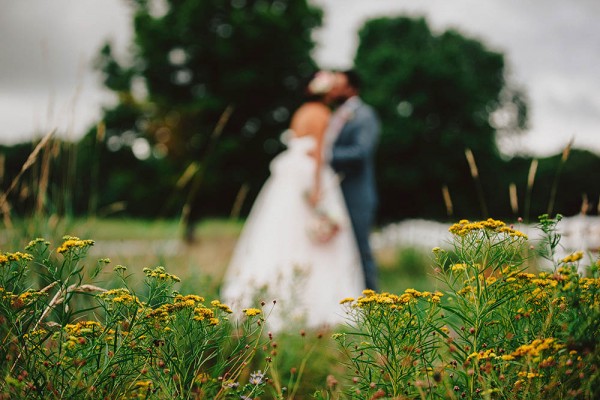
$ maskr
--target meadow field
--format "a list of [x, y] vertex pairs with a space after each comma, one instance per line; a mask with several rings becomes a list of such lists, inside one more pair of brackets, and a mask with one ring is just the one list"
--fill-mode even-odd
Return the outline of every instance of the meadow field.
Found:
[[[600, 374], [598, 370], [600, 298], [599, 261], [580, 251], [557, 260], [555, 255], [561, 239], [556, 229], [559, 219], [543, 218], [538, 226], [546, 238], [533, 249], [524, 233], [498, 220], [461, 221], [449, 227], [454, 241], [450, 250], [432, 244], [432, 253], [414, 249], [380, 249], [377, 254], [382, 280], [382, 292], [365, 291], [359, 298], [339, 299], [347, 306], [348, 324], [313, 331], [298, 325], [274, 334], [269, 331], [269, 300], [240, 311], [244, 317], [236, 325], [228, 322], [231, 309], [217, 298], [221, 278], [242, 226], [239, 221], [215, 220], [199, 223], [194, 243], [183, 242], [179, 221], [103, 220], [57, 220], [16, 221], [1, 237], [0, 290], [2, 374], [6, 377], [0, 388], [0, 398], [111, 398], [378, 399], [480, 398], [485, 399], [596, 398]], [[532, 250], [555, 266], [551, 271], [536, 271], [530, 257]]]

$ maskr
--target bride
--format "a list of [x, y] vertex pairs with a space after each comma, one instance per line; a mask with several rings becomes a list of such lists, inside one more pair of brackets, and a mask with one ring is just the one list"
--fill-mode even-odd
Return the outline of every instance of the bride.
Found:
[[314, 327], [344, 322], [344, 313], [339, 301], [346, 297], [358, 296], [364, 288], [364, 279], [357, 246], [337, 176], [323, 158], [328, 154], [339, 132], [329, 124], [331, 112], [327, 105], [330, 91], [335, 82], [336, 74], [320, 70], [307, 86], [307, 99], [292, 116], [290, 127], [285, 133], [287, 148], [270, 163], [271, 174], [258, 196], [247, 219], [225, 275], [221, 294], [222, 300], [237, 310], [255, 306], [262, 300], [268, 305], [264, 309], [270, 330], [279, 330], [294, 325]]

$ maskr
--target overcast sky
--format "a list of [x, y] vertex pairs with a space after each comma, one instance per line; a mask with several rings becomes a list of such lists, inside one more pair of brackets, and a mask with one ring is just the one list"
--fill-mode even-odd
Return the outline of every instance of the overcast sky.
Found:
[[[488, 48], [505, 53], [511, 79], [522, 86], [528, 95], [531, 113], [529, 132], [519, 141], [501, 145], [508, 151], [517, 148], [539, 156], [557, 153], [574, 137], [575, 147], [591, 149], [600, 155], [600, 5], [599, 0], [501, 0], [491, 1], [469, 0], [312, 0], [325, 10], [324, 26], [316, 35], [319, 45], [315, 53], [316, 60], [324, 67], [351, 67], [357, 43], [357, 31], [367, 18], [398, 15], [425, 16], [436, 31], [454, 28], [466, 35], [482, 40]], [[104, 41], [110, 39], [124, 55], [131, 38], [130, 13], [126, 0], [0, 0], [0, 143], [11, 143], [31, 139], [31, 132], [42, 132], [56, 126], [76, 139], [99, 117], [101, 105], [110, 103], [112, 97], [101, 89], [98, 75], [91, 68], [93, 58]]]

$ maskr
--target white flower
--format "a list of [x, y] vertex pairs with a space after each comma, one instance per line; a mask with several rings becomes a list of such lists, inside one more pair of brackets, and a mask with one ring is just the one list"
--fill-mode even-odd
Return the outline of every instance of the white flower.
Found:
[[263, 382], [264, 374], [261, 370], [260, 370], [253, 372], [250, 374], [249, 383], [254, 385], [258, 385], [262, 383]]
[[332, 72], [326, 71], [318, 71], [314, 77], [308, 85], [308, 89], [311, 94], [317, 95], [321, 95], [327, 93], [333, 87], [335, 80], [335, 76]]

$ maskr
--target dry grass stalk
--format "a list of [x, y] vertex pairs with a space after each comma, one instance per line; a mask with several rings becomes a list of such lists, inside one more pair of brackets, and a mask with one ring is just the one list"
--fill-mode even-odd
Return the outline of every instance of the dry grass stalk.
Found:
[[477, 167], [473, 153], [470, 148], [466, 148], [465, 150], [465, 154], [469, 165], [471, 176], [476, 180], [479, 176], [478, 168]]
[[96, 138], [97, 142], [100, 143], [104, 141], [106, 128], [104, 121], [100, 121], [97, 125], [97, 129]]
[[569, 157], [570, 153], [574, 140], [574, 138], [572, 138], [563, 150], [561, 158], [561, 162], [563, 163], [567, 161]]
[[530, 168], [528, 174], [528, 178], [527, 182], [528, 190], [531, 190], [533, 186], [537, 169], [539, 163], [537, 159], [533, 159], [530, 165]]
[[449, 191], [448, 186], [443, 184], [442, 189], [442, 193], [445, 206], [447, 214], [450, 218], [453, 214], [453, 205]]
[[53, 151], [53, 148], [58, 148], [58, 142], [54, 141], [54, 146], [49, 145], [43, 151], [39, 177], [38, 182], [36, 205], [36, 210], [35, 210], [38, 215], [42, 213], [44, 206], [46, 202], [46, 197], [50, 179], [50, 163], [52, 159], [54, 154], [56, 154], [56, 150]]
[[191, 162], [185, 170], [176, 183], [176, 188], [180, 189], [186, 186], [194, 176], [199, 169], [199, 165], [195, 162]]
[[558, 191], [558, 186], [561, 172], [570, 154], [570, 152], [574, 139], [571, 139], [564, 149], [563, 148], [562, 156], [556, 171], [551, 190], [550, 195], [547, 212], [548, 215], [551, 216], [553, 211], [554, 205]]
[[582, 196], [582, 202], [580, 212], [583, 215], [587, 215], [588, 212], [590, 208], [590, 204], [588, 198], [587, 193], [583, 193]]
[[517, 188], [515, 183], [511, 183], [509, 186], [509, 192], [511, 208], [514, 215], [517, 215], [519, 210], [518, 209], [518, 201]]
[[2, 184], [4, 180], [5, 170], [5, 164], [6, 158], [4, 154], [0, 154], [0, 184]]
[[5, 213], [7, 200], [8, 196], [14, 189], [24, 173], [36, 162], [39, 154], [45, 147], [48, 143], [55, 132], [55, 128], [45, 135], [42, 139], [34, 149], [25, 162], [22, 167], [20, 171], [15, 178], [14, 178], [6, 192], [4, 192], [0, 198], [0, 208], [5, 215]]
[[182, 210], [182, 214], [181, 221], [184, 225], [188, 225], [188, 229], [189, 231], [190, 217], [192, 208], [192, 204], [196, 197], [206, 170], [211, 158], [213, 155], [213, 151], [219, 138], [221, 135], [235, 108], [233, 105], [229, 105], [223, 112], [211, 134], [209, 144], [203, 158], [199, 163], [197, 168], [194, 174], [194, 178], [184, 206]]
[[96, 142], [90, 155], [91, 159], [90, 196], [88, 206], [88, 213], [92, 219], [96, 216], [98, 209], [98, 197], [99, 187], [100, 163], [101, 147], [105, 137], [105, 131], [106, 129], [104, 121], [100, 121], [96, 127]]
[[239, 218], [244, 201], [247, 196], [250, 187], [248, 183], [244, 183], [240, 188], [236, 196], [232, 210], [230, 214], [230, 218], [235, 219]]
[[469, 165], [471, 175], [475, 182], [482, 213], [483, 219], [488, 218], [488, 213], [482, 186], [479, 177], [479, 172], [475, 160], [474, 155], [470, 148], [465, 148], [465, 154], [466, 158]]
[[529, 222], [530, 207], [531, 205], [532, 190], [534, 183], [537, 170], [539, 162], [537, 159], [533, 159], [530, 165], [527, 181], [527, 185], [525, 201], [524, 210], [524, 218], [525, 222]]
[[[71, 293], [81, 293], [98, 291], [99, 292], [104, 292], [108, 290], [94, 285], [86, 284], [82, 285], [72, 284], [65, 289], [61, 288], [54, 296], [48, 305], [44, 310], [32, 330], [35, 331], [40, 324], [57, 305], [62, 304], [67, 296]], [[48, 291], [59, 282], [56, 281], [42, 289], [42, 292]], [[17, 364], [22, 354], [23, 353], [19, 353], [11, 369], [11, 373]]]

